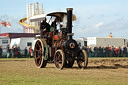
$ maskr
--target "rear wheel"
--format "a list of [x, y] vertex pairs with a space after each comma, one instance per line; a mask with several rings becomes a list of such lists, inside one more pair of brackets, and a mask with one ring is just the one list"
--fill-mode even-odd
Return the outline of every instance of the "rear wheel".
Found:
[[87, 54], [85, 50], [81, 50], [78, 55], [77, 58], [77, 63], [79, 68], [81, 68], [85, 69], [87, 66], [88, 62], [88, 58]]
[[55, 53], [54, 57], [54, 61], [56, 68], [61, 70], [62, 68], [63, 70], [65, 59], [64, 52], [61, 50], [57, 50]]
[[47, 60], [44, 60], [44, 56], [45, 52], [43, 43], [40, 39], [36, 41], [34, 51], [34, 57], [35, 63], [38, 68], [45, 68], [47, 63]]

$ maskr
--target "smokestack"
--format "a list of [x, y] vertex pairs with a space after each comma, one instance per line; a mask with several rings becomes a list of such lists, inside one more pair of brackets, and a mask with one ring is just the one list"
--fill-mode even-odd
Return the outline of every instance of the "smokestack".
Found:
[[72, 35], [73, 37], [72, 32], [72, 12], [73, 8], [67, 8], [67, 25], [69, 37], [69, 39], [72, 39]]

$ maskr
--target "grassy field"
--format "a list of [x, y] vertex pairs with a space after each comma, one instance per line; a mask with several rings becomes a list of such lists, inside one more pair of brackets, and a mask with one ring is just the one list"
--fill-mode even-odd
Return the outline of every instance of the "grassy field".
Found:
[[89, 63], [87, 69], [79, 69], [77, 65], [78, 64], [74, 64], [73, 68], [64, 68], [63, 70], [59, 70], [55, 68], [54, 64], [48, 63], [46, 68], [36, 68], [35, 64], [33, 59], [0, 59], [0, 85], [128, 85], [128, 58], [89, 58]]

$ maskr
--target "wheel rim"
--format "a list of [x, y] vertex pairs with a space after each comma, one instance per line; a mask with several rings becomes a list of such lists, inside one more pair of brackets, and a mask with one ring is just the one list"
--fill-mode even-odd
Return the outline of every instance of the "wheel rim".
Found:
[[82, 50], [79, 54], [77, 62], [80, 69], [81, 68], [86, 68], [88, 63], [88, 58], [87, 54], [85, 50]]
[[54, 60], [56, 68], [61, 69], [64, 67], [64, 55], [62, 51], [61, 50], [57, 50], [54, 57]]
[[42, 49], [41, 42], [38, 40], [35, 45], [34, 53], [34, 57], [36, 66], [39, 66], [37, 67], [41, 66], [42, 60], [42, 54], [43, 56], [42, 52], [43, 53]]
[[85, 58], [83, 53], [80, 53], [80, 57], [81, 55], [79, 62], [79, 63], [82, 68], [85, 64]]

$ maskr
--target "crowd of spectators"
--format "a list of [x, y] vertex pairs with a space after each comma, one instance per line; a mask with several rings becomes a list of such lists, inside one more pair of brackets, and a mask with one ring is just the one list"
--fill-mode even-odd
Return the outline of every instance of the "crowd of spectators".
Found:
[[[20, 47], [16, 45], [12, 46], [12, 47], [11, 49], [9, 45], [7, 45], [6, 53], [6, 57], [9, 58], [29, 58], [33, 57], [33, 50], [31, 46], [30, 46], [28, 50], [26, 46], [25, 48], [22, 52], [20, 48]], [[3, 52], [2, 46], [0, 46], [0, 58], [4, 57], [2, 56]]]
[[11, 49], [8, 44], [7, 49], [7, 58], [13, 57], [16, 58], [20, 58], [21, 57], [20, 50], [21, 50], [19, 46], [15, 45], [14, 47], [13, 45]]
[[[94, 48], [83, 46], [82, 49], [84, 49], [87, 53], [89, 58], [90, 57], [128, 57], [128, 52], [126, 51], [128, 51], [126, 46], [125, 45], [121, 47], [122, 46], [117, 47], [113, 46], [108, 46], [110, 45], [102, 47], [100, 45], [99, 47], [95, 46]], [[28, 50], [26, 46], [24, 50], [23, 49], [23, 54], [21, 54], [21, 50], [19, 46], [15, 45], [14, 47], [13, 45], [11, 49], [8, 44], [7, 48], [6, 53], [7, 51], [7, 58], [19, 58], [24, 57], [25, 58], [29, 58], [33, 57], [33, 50], [31, 46], [30, 46]], [[2, 46], [0, 46], [0, 58], [2, 57], [3, 49], [2, 51]]]
[[128, 54], [127, 49], [127, 47], [125, 45], [121, 47], [122, 46], [117, 47], [113, 46], [108, 46], [110, 45], [102, 47], [100, 45], [99, 47], [95, 46], [94, 48], [84, 46], [82, 47], [87, 53], [89, 57], [127, 57], [128, 56], [127, 52]]

